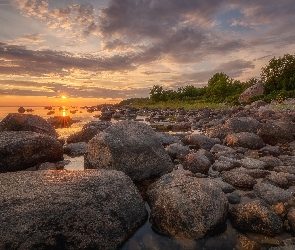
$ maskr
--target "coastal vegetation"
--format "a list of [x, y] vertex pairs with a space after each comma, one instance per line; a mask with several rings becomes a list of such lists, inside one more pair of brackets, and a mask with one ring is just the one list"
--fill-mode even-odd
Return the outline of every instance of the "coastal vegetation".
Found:
[[272, 58], [266, 66], [261, 69], [260, 78], [252, 78], [244, 82], [231, 78], [225, 72], [216, 72], [208, 81], [208, 85], [200, 88], [193, 85], [189, 85], [181, 87], [176, 90], [170, 89], [164, 89], [164, 87], [160, 85], [155, 85], [150, 89], [149, 98], [133, 98], [121, 101], [120, 105], [130, 105], [136, 107], [148, 107], [153, 108], [157, 107], [161, 108], [168, 107], [175, 108], [173, 107], [196, 108], [201, 108], [207, 106], [220, 108], [240, 104], [239, 97], [246, 89], [258, 83], [263, 83], [265, 91], [263, 95], [259, 95], [254, 97], [249, 100], [249, 103], [260, 99], [269, 103], [273, 100], [277, 100], [279, 102], [287, 98], [291, 98], [295, 97], [295, 54], [286, 54], [282, 57], [276, 58], [277, 57]]

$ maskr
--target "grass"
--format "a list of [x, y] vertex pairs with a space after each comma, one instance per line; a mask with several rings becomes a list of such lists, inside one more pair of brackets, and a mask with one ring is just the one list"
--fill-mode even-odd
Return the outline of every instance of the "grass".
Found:
[[167, 108], [183, 108], [187, 110], [194, 109], [201, 109], [206, 107], [218, 109], [225, 109], [229, 107], [223, 104], [210, 103], [202, 101], [173, 101], [157, 102], [153, 102], [149, 100], [147, 101], [143, 101], [131, 103], [130, 105], [135, 108], [142, 108], [146, 107], [151, 108], [162, 108], [160, 109]]

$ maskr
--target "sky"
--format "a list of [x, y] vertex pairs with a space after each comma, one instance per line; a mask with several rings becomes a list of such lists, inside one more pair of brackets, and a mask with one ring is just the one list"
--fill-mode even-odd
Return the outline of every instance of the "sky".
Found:
[[160, 85], [167, 89], [175, 89], [188, 85], [199, 87], [205, 86], [211, 76], [218, 72], [225, 72], [230, 78], [245, 81], [253, 77], [259, 78], [261, 70], [272, 58], [294, 53], [295, 45], [295, 0], [268, 1], [264, 0], [249, 0], [245, 1], [229, 0], [91, 0], [87, 1], [71, 0], [0, 0], [0, 106], [30, 106], [61, 105], [86, 106], [104, 103], [117, 103], [123, 99], [138, 97], [148, 97], [150, 89], [155, 85]]

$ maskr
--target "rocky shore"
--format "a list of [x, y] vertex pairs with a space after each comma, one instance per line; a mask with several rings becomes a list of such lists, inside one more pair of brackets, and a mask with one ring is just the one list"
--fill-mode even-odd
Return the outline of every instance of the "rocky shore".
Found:
[[[295, 109], [276, 109], [260, 100], [250, 105], [219, 110], [207, 108], [196, 110], [177, 109], [153, 110], [145, 109], [128, 111], [129, 118], [136, 119], [136, 115], [146, 115], [149, 124], [128, 119], [111, 124], [109, 120], [87, 123], [81, 131], [63, 139], [59, 138], [52, 125], [42, 118], [24, 114], [10, 114], [0, 122], [0, 249], [121, 249], [165, 249], [159, 242], [148, 243], [129, 239], [148, 219], [146, 203], [150, 209], [149, 222], [154, 230], [159, 234], [167, 236], [166, 249], [295, 249], [295, 200], [294, 196], [295, 176]], [[74, 156], [83, 154], [85, 171], [60, 171], [67, 162], [63, 161], [63, 153]], [[159, 132], [155, 129], [172, 131], [195, 130], [200, 132], [175, 133]], [[113, 112], [106, 108], [103, 112], [125, 115], [124, 110]], [[35, 166], [40, 171], [21, 171]]]

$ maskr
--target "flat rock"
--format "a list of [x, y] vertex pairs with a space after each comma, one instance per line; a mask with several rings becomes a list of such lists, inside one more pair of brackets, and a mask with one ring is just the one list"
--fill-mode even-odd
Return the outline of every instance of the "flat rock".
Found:
[[223, 226], [226, 221], [228, 208], [228, 202], [226, 196], [218, 186], [217, 184], [207, 179], [193, 177], [189, 171], [175, 171], [175, 172], [162, 176], [161, 178], [150, 186], [148, 190], [148, 202], [151, 208], [151, 214], [150, 221], [153, 227], [162, 234], [176, 237], [197, 238], [203, 238], [222, 226]]
[[265, 145], [262, 139], [257, 135], [253, 133], [247, 132], [239, 132], [241, 133], [236, 133], [227, 135], [224, 141], [227, 146], [234, 147], [242, 147], [252, 149], [259, 149], [263, 147]]
[[63, 149], [61, 144], [54, 138], [46, 135], [28, 131], [7, 131], [5, 132], [0, 132], [0, 172], [6, 172], [22, 170], [35, 166], [39, 164], [47, 161], [51, 162], [63, 160]]
[[150, 126], [143, 123], [131, 121], [122, 121], [114, 124], [101, 132], [88, 142], [88, 151], [85, 155], [85, 160], [84, 167], [87, 169], [92, 168], [103, 169], [112, 169], [122, 171], [129, 176], [135, 181], [140, 181], [165, 174], [171, 172], [173, 169], [173, 164], [168, 154], [162, 145], [157, 139], [156, 134]]
[[246, 157], [240, 160], [241, 166], [247, 169], [262, 169], [262, 170], [266, 168], [267, 166], [268, 165], [264, 162], [257, 159], [252, 158], [248, 157]]
[[257, 182], [255, 179], [245, 172], [232, 170], [233, 171], [225, 171], [221, 173], [222, 180], [234, 186], [235, 187], [241, 188], [252, 189], [253, 187]]
[[89, 170], [85, 171], [25, 171], [13, 173], [0, 174], [0, 241], [4, 249], [116, 249], [135, 232], [147, 218], [147, 213], [142, 199], [130, 178], [121, 172], [101, 170]]

